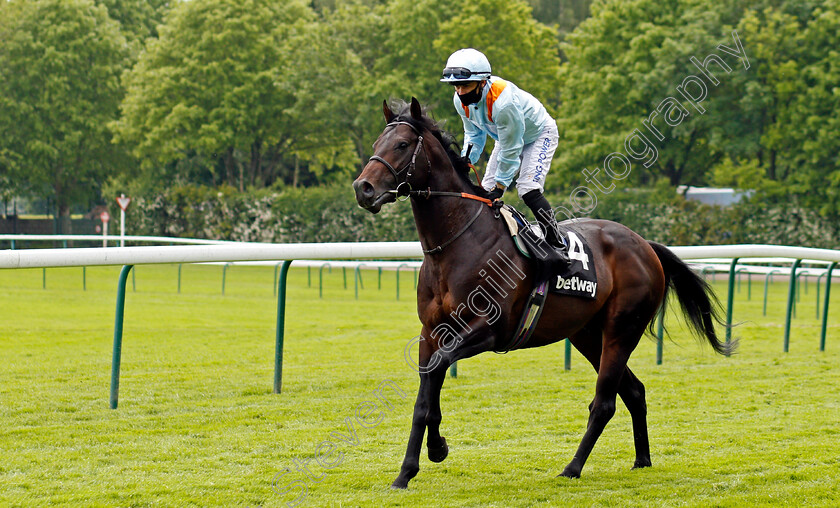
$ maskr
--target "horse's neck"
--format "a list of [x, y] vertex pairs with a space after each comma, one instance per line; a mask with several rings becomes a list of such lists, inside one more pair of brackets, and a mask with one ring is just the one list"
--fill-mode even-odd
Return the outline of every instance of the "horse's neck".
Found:
[[[487, 206], [478, 201], [450, 196], [433, 196], [429, 198], [418, 197], [412, 199], [412, 206], [416, 225], [420, 239], [424, 249], [432, 249], [449, 241], [472, 220], [477, 211], [477, 206]], [[447, 171], [437, 169], [432, 172], [427, 185], [430, 190], [439, 191], [471, 194], [475, 192], [451, 169]]]

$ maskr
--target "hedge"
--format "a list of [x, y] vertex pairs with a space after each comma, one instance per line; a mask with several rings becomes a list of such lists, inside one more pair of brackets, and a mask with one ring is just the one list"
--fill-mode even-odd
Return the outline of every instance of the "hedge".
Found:
[[[161, 195], [135, 198], [127, 226], [129, 234], [169, 236], [255, 242], [290, 243], [295, 242], [411, 241], [417, 239], [410, 204], [400, 202], [386, 205], [377, 216], [359, 208], [350, 185], [257, 191], [241, 193], [229, 187], [215, 188], [187, 185], [170, 187]], [[632, 191], [612, 195], [600, 201], [591, 216], [616, 221], [626, 225], [645, 238], [669, 245], [702, 245], [750, 243], [839, 248], [837, 223], [823, 218], [815, 211], [796, 205], [794, 201], [769, 205], [756, 199], [729, 207], [705, 205], [670, 194], [665, 199], [660, 192]], [[513, 195], [506, 195], [513, 204], [524, 211], [524, 205]], [[548, 196], [550, 201], [560, 203], [560, 198]]]

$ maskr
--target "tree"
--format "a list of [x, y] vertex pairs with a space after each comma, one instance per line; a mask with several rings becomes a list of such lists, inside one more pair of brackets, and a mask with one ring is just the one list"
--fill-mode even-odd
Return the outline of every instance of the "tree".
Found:
[[776, 182], [776, 193], [789, 200], [791, 196], [833, 218], [840, 216], [840, 156], [840, 143], [836, 134], [840, 126], [840, 96], [838, 89], [840, 82], [840, 1], [825, 0], [804, 6], [797, 2], [786, 2], [782, 5], [747, 12], [737, 27], [752, 43], [756, 72], [746, 80], [749, 92], [745, 100], [745, 109], [760, 118], [753, 131], [757, 146], [751, 156], [755, 158], [769, 180]]
[[38, 0], [30, 2], [12, 2], [0, 9], [6, 17], [0, 26], [0, 148], [0, 170], [12, 175], [19, 190], [54, 199], [60, 216], [68, 220], [73, 203], [88, 204], [97, 197], [100, 184], [120, 160], [119, 150], [111, 143], [112, 135], [107, 125], [117, 117], [121, 93], [119, 77], [127, 58], [126, 41], [104, 7], [96, 6], [92, 0]]
[[[709, 0], [620, 0], [593, 4], [592, 15], [567, 37], [562, 49], [569, 58], [562, 71], [562, 103], [559, 121], [561, 139], [554, 166], [560, 168], [563, 177], [553, 183], [554, 188], [575, 185], [583, 180], [609, 193], [615, 184], [602, 166], [614, 160], [613, 179], [629, 178], [629, 182], [646, 183], [665, 176], [672, 185], [702, 183], [708, 168], [722, 158], [724, 141], [739, 142], [736, 134], [739, 124], [722, 122], [724, 114], [744, 91], [736, 88], [732, 76], [746, 72], [743, 60], [721, 51], [718, 46], [737, 47], [726, 21], [733, 19], [737, 5], [714, 4]], [[714, 63], [709, 65], [716, 75], [717, 85], [692, 62], [692, 57], [703, 63], [712, 53], [721, 59], [728, 71]], [[647, 155], [633, 160], [626, 145], [627, 140], [637, 153], [643, 149], [642, 137], [633, 137], [636, 129], [649, 140]], [[624, 168], [620, 159], [607, 159], [620, 151], [631, 164]], [[692, 101], [680, 93], [678, 86], [690, 96], [703, 97], [701, 101]], [[658, 134], [643, 126], [644, 121], [655, 124]], [[668, 111], [673, 113], [669, 122], [662, 121]], [[691, 76], [701, 80], [702, 84], [692, 80]]]
[[120, 23], [121, 29], [127, 39], [141, 43], [149, 37], [158, 38], [157, 26], [162, 23], [164, 16], [172, 7], [170, 0], [96, 0], [97, 4], [104, 5], [108, 10], [109, 16]]
[[242, 190], [246, 185], [265, 186], [276, 180], [284, 170], [283, 160], [300, 130], [287, 112], [295, 102], [295, 90], [288, 80], [290, 60], [289, 41], [308, 29], [314, 15], [302, 0], [278, 2], [267, 0], [207, 0], [199, 2], [184, 2], [173, 9], [157, 40], [151, 39], [137, 64], [126, 76], [127, 96], [122, 105], [122, 119], [115, 125], [121, 141], [133, 144], [135, 155], [141, 158], [146, 171], [159, 172], [162, 165], [195, 156], [211, 162], [208, 169], [215, 173], [217, 183], [226, 182]]
[[588, 17], [592, 0], [528, 0], [528, 3], [532, 6], [534, 18], [545, 25], [557, 27], [558, 35], [561, 39], [570, 32], [581, 22]]

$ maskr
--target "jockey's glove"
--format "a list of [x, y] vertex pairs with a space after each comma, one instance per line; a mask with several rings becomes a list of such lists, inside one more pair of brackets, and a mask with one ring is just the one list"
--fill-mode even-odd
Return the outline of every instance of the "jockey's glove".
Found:
[[462, 157], [461, 156], [461, 160], [464, 165], [472, 169], [474, 166], [469, 156], [470, 155], [466, 155]]
[[493, 200], [500, 199], [504, 193], [506, 191], [505, 190], [499, 187], [495, 187], [494, 189], [489, 192], [489, 199]]

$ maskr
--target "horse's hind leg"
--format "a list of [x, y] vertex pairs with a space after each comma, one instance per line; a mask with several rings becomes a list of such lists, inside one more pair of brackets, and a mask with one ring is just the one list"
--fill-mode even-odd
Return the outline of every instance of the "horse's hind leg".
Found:
[[616, 398], [626, 369], [626, 365], [630, 355], [635, 348], [644, 330], [635, 323], [637, 317], [632, 315], [632, 319], [613, 319], [604, 331], [595, 397], [590, 406], [590, 415], [584, 436], [572, 460], [559, 476], [578, 478], [598, 438], [615, 412]]
[[646, 415], [647, 411], [644, 386], [628, 368], [626, 368], [619, 387], [618, 392], [630, 412], [632, 423], [636, 456], [633, 468], [651, 467], [648, 431]]

